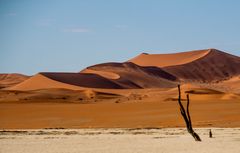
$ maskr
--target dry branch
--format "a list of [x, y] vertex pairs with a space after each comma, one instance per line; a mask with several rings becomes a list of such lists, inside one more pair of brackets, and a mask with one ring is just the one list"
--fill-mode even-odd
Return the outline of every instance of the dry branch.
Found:
[[181, 99], [181, 89], [179, 84], [178, 86], [179, 95], [178, 102], [180, 107], [180, 111], [183, 118], [186, 124], [187, 129], [190, 134], [192, 135], [196, 142], [197, 141], [201, 141], [201, 140], [198, 134], [193, 130], [192, 125], [190, 114], [189, 109], [190, 102], [188, 93], [187, 96], [187, 114], [182, 104]]

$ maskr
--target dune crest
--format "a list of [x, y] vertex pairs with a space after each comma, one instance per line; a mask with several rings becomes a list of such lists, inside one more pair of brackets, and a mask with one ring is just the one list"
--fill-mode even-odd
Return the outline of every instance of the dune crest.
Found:
[[211, 50], [212, 49], [207, 49], [205, 50], [199, 50], [186, 52], [167, 54], [149, 54], [143, 53], [132, 59], [128, 60], [128, 62], [132, 62], [138, 65], [143, 66], [152, 66], [163, 67], [176, 65], [180, 65], [188, 63], [194, 61], [207, 55]]
[[211, 49], [211, 51], [205, 56], [197, 60], [185, 64], [165, 67], [162, 69], [176, 76], [180, 79], [182, 79], [186, 81], [201, 82], [216, 82], [225, 80], [240, 74], [240, 68], [239, 70], [240, 64], [240, 57], [229, 54], [215, 49]]
[[126, 89], [139, 88], [168, 88], [175, 87], [176, 85], [175, 81], [177, 81], [176, 77], [166, 72], [160, 68], [156, 67], [142, 67], [130, 62], [127, 62], [123, 63], [105, 63], [92, 66], [88, 67], [87, 69], [95, 71], [101, 71], [108, 72], [116, 74], [120, 76], [118, 79], [112, 80], [112, 81]]

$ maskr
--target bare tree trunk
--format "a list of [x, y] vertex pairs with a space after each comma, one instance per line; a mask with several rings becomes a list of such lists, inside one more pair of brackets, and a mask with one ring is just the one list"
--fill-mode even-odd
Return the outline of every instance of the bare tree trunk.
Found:
[[178, 89], [179, 93], [178, 102], [180, 107], [180, 111], [183, 118], [186, 124], [187, 129], [190, 134], [192, 135], [196, 142], [197, 141], [201, 141], [201, 140], [198, 134], [193, 130], [192, 126], [191, 119], [189, 111], [189, 106], [190, 102], [188, 93], [187, 95], [187, 114], [182, 104], [181, 99], [181, 92], [180, 85], [178, 85]]

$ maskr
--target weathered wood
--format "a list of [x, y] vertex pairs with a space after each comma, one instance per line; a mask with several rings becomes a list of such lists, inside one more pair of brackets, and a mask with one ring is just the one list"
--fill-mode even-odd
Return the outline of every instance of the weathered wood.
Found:
[[178, 102], [180, 107], [180, 111], [183, 118], [186, 124], [186, 127], [188, 131], [193, 137], [195, 140], [196, 141], [201, 141], [201, 140], [198, 134], [193, 130], [192, 125], [190, 113], [189, 108], [190, 102], [188, 93], [187, 96], [187, 114], [186, 112], [183, 105], [182, 106], [181, 97], [181, 89], [179, 84], [178, 86], [179, 95]]

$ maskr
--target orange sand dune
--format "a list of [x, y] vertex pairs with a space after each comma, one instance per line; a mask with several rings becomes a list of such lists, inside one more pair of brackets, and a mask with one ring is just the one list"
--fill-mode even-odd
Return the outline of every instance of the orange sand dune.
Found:
[[214, 82], [223, 80], [227, 79], [236, 75], [240, 75], [240, 57], [234, 56], [218, 50], [212, 49], [208, 53], [208, 54], [201, 58], [192, 62], [180, 65], [164, 67], [163, 70], [164, 70], [176, 76], [180, 79], [182, 79], [186, 81], [193, 81], [198, 82], [196, 81], [205, 82]]
[[6, 89], [11, 90], [19, 90], [23, 91], [28, 90], [34, 90], [50, 88], [63, 88], [76, 90], [80, 90], [82, 89], [81, 87], [68, 84], [56, 81], [48, 78], [40, 73], [36, 75], [35, 75], [27, 80], [15, 86]]
[[180, 65], [188, 63], [196, 60], [203, 57], [209, 53], [210, 51], [210, 49], [206, 49], [208, 50], [201, 50], [185, 52], [168, 54], [151, 54], [143, 53], [134, 58], [129, 60], [128, 62], [132, 62], [138, 65], [143, 66], [152, 66], [163, 67], [176, 65]]
[[25, 80], [29, 78], [30, 77], [22, 74], [13, 73], [11, 74], [0, 74], [0, 88], [4, 88], [13, 86], [24, 81]]
[[39, 73], [31, 78], [13, 87], [7, 89], [10, 90], [33, 90], [40, 89], [57, 88], [61, 88], [77, 90], [84, 89], [85, 87], [90, 88], [94, 87], [97, 88], [110, 88], [121, 89], [122, 87], [115, 83], [98, 75], [92, 74], [69, 73], [68, 73]]
[[[29, 90], [53, 88], [80, 89], [86, 88], [105, 89], [119, 89], [164, 88], [174, 88], [179, 82], [191, 84], [201, 84], [207, 88], [225, 92], [227, 91], [234, 90], [234, 94], [239, 92], [238, 83], [232, 79], [223, 83], [220, 83], [224, 80], [240, 75], [240, 57], [234, 56], [215, 49], [208, 49], [206, 50], [202, 50], [187, 52], [172, 54], [158, 54], [148, 55], [144, 54], [129, 61], [132, 62], [118, 63], [104, 63], [88, 67], [79, 73], [41, 73], [15, 86], [7, 89], [16, 90]], [[219, 85], [207, 84], [210, 83], [215, 83], [220, 81]], [[135, 65], [138, 64], [142, 64], [137, 62], [141, 60], [143, 66]], [[218, 86], [222, 88], [217, 89]]]
[[103, 77], [97, 74], [87, 73], [43, 73], [41, 74], [51, 79], [56, 81], [61, 82], [68, 84], [82, 87], [95, 88], [110, 88], [116, 89], [120, 89], [124, 88], [122, 87], [113, 81]]
[[236, 75], [240, 75], [240, 57], [234, 56], [218, 50], [214, 49], [208, 49], [206, 50], [200, 50], [180, 53], [170, 54], [142, 54], [128, 61], [130, 61], [138, 65], [147, 66], [156, 66], [160, 67], [167, 72], [177, 77], [178, 79], [186, 81], [203, 82], [208, 82], [219, 81], [227, 79]]
[[133, 63], [127, 62], [125, 63], [105, 63], [92, 66], [88, 67], [87, 70], [93, 70], [93, 72], [107, 72], [115, 74], [116, 74], [120, 77], [118, 79], [112, 78], [114, 82], [127, 89], [130, 88], [169, 88], [176, 87], [176, 83], [177, 79], [176, 77], [164, 71], [160, 68], [156, 67], [145, 67], [139, 66]]

